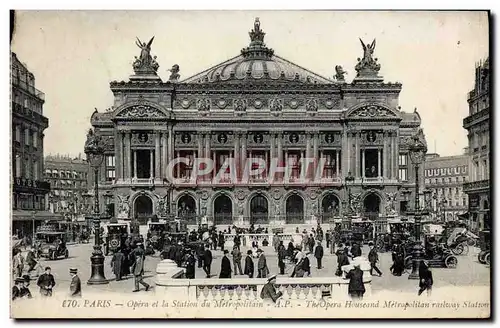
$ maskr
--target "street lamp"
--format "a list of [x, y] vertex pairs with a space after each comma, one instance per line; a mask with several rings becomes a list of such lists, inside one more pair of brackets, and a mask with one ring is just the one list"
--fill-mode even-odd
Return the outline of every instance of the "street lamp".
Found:
[[352, 203], [352, 199], [350, 186], [354, 181], [355, 180], [354, 176], [352, 176], [351, 172], [348, 172], [348, 174], [345, 178], [345, 184], [347, 189], [348, 197], [348, 204], [346, 214], [348, 214], [343, 216], [343, 229], [350, 229], [351, 218], [353, 214]]
[[420, 209], [419, 194], [420, 187], [419, 174], [419, 168], [424, 160], [427, 149], [425, 144], [421, 141], [417, 135], [414, 135], [412, 143], [409, 148], [409, 153], [411, 161], [414, 165], [415, 171], [415, 197], [414, 210], [413, 212], [415, 220], [415, 242], [412, 253], [412, 271], [408, 279], [419, 279], [419, 270], [420, 262], [422, 261], [423, 249], [420, 238], [421, 222], [421, 217], [423, 213]]
[[94, 130], [89, 130], [84, 149], [86, 155], [87, 161], [94, 171], [94, 208], [92, 217], [93, 219], [95, 234], [95, 244], [93, 248], [94, 250], [90, 259], [91, 261], [91, 276], [87, 283], [90, 285], [109, 284], [104, 275], [104, 257], [101, 249], [100, 230], [100, 211], [99, 207], [98, 178], [99, 169], [104, 159], [104, 148], [103, 148], [100, 136], [95, 135]]

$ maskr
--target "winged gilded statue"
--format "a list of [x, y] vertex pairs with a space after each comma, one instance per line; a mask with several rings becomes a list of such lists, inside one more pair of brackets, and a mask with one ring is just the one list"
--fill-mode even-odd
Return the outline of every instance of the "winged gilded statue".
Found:
[[155, 37], [153, 36], [147, 44], [136, 37], [137, 41], [136, 40], [136, 44], [141, 50], [141, 52], [139, 60], [140, 60], [142, 65], [147, 65], [148, 63], [149, 65], [152, 60], [151, 53], [150, 55], [151, 50], [151, 46]]
[[363, 60], [367, 62], [371, 62], [373, 60], [372, 55], [373, 55], [376, 44], [376, 39], [374, 39], [372, 43], [367, 45], [365, 45], [365, 44], [361, 38], [359, 38], [360, 41], [362, 45], [364, 51], [364, 55]]

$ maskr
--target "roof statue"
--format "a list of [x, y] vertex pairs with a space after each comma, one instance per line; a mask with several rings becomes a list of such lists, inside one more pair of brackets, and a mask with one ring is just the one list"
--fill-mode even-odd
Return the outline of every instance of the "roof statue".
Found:
[[334, 75], [334, 79], [339, 82], [345, 82], [345, 78], [344, 75], [348, 74], [347, 72], [343, 70], [342, 66], [338, 65], [336, 65], [335, 68], [336, 74]]
[[159, 67], [158, 63], [156, 61], [156, 56], [152, 57], [151, 54], [151, 46], [155, 37], [153, 36], [148, 43], [143, 42], [137, 37], [136, 45], [142, 50], [138, 59], [137, 55], [133, 64], [134, 72], [138, 75], [146, 75], [151, 74], [155, 75]]
[[255, 20], [254, 24], [254, 28], [253, 30], [249, 32], [250, 38], [252, 42], [258, 41], [259, 42], [263, 42], [265, 34], [260, 28], [260, 22], [258, 16]]
[[248, 47], [241, 50], [241, 54], [248, 59], [263, 59], [270, 58], [274, 55], [274, 50], [267, 48], [264, 42], [264, 38], [265, 34], [260, 27], [260, 21], [257, 16], [254, 23], [254, 27], [249, 33], [250, 39], [251, 41]]
[[172, 82], [178, 82], [180, 77], [179, 70], [180, 72], [180, 68], [178, 64], [174, 64], [170, 70], [167, 71], [171, 72], [171, 75], [169, 77], [169, 81]]
[[378, 73], [380, 69], [380, 64], [377, 63], [378, 58], [373, 58], [373, 56], [376, 44], [376, 40], [375, 38], [371, 44], [366, 45], [361, 38], [359, 39], [363, 48], [363, 58], [361, 59], [358, 58], [358, 62], [355, 68], [357, 72], [357, 78], [379, 78]]

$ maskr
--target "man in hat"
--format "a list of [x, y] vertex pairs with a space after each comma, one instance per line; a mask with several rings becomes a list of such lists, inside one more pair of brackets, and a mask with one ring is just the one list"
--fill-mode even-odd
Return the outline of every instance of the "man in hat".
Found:
[[36, 259], [35, 254], [32, 247], [31, 246], [28, 250], [26, 257], [26, 263], [29, 267], [28, 268], [28, 274], [32, 271], [33, 271], [35, 267], [38, 262]]
[[132, 292], [139, 292], [139, 284], [143, 285], [148, 292], [150, 285], [144, 282], [143, 279], [144, 270], [145, 254], [144, 250], [142, 247], [142, 242], [137, 242], [135, 250], [130, 254], [134, 257], [133, 271], [135, 283], [135, 290]]
[[21, 277], [24, 267], [24, 258], [20, 249], [17, 249], [16, 252], [15, 256], [13, 258], [13, 266], [16, 277]]
[[267, 266], [267, 261], [262, 249], [258, 249], [257, 251], [258, 257], [259, 255], [258, 264], [258, 274], [257, 278], [266, 278], [269, 273], [269, 270]]
[[213, 259], [212, 253], [210, 250], [210, 246], [208, 245], [206, 245], [204, 254], [203, 259], [203, 270], [204, 270], [206, 274], [206, 278], [210, 278], [211, 270], [212, 259]]
[[263, 287], [260, 295], [261, 299], [266, 300], [272, 300], [275, 304], [279, 298], [283, 295], [281, 291], [276, 292], [276, 286], [275, 288], [276, 279], [276, 275], [271, 275], [267, 280], [267, 282]]
[[20, 277], [16, 277], [15, 280], [15, 284], [12, 288], [12, 300], [14, 300], [18, 298], [21, 298], [21, 288], [22, 288], [24, 283], [24, 279]]
[[224, 254], [222, 258], [221, 264], [221, 268], [219, 278], [231, 278], [231, 271], [232, 273], [231, 264], [229, 259], [227, 256], [229, 253], [228, 249], [223, 251]]
[[70, 292], [70, 296], [73, 297], [81, 297], [81, 283], [80, 279], [77, 274], [77, 269], [75, 268], [70, 268], [69, 272], [71, 277]]
[[247, 274], [249, 278], [253, 278], [254, 274], [254, 263], [252, 257], [252, 250], [248, 250], [247, 253], [247, 257], [246, 255], [245, 262], [244, 273], [246, 276]]
[[186, 278], [190, 279], [194, 279], [195, 277], [195, 269], [196, 263], [195, 254], [195, 250], [193, 249], [189, 249], [188, 252], [186, 260], [186, 271], [185, 269]]
[[309, 257], [312, 253], [311, 251], [308, 251], [304, 257], [303, 258], [302, 267], [306, 276], [311, 276], [311, 269]]
[[51, 268], [47, 266], [46, 268], [45, 266], [45, 272], [41, 275], [39, 277], [37, 282], [37, 286], [40, 288], [40, 292], [42, 296], [48, 297], [52, 296], [52, 290], [55, 285], [56, 285], [54, 277], [51, 273]]
[[242, 255], [240, 250], [238, 246], [236, 245], [234, 245], [232, 253], [233, 261], [233, 263], [235, 275], [241, 275], [243, 274], [241, 264]]
[[317, 267], [318, 269], [322, 269], [322, 259], [324, 255], [324, 252], [323, 247], [320, 240], [319, 242], [318, 240], [314, 253], [314, 255], [317, 260]]
[[122, 277], [124, 272], [123, 267], [125, 264], [125, 255], [122, 253], [121, 248], [118, 248], [116, 252], [114, 253], [112, 258], [111, 261], [111, 268], [112, 268], [116, 278], [116, 282], [122, 280]]
[[362, 300], [365, 290], [363, 279], [363, 272], [360, 268], [360, 263], [354, 264], [354, 269], [350, 270], [346, 275], [346, 278], [349, 279], [348, 293], [352, 299], [357, 299]]
[[29, 275], [25, 275], [21, 278], [23, 279], [23, 284], [20, 289], [20, 296], [21, 298], [25, 297], [28, 298], [32, 298], [32, 295], [28, 287], [29, 287], [30, 283], [30, 277]]
[[382, 273], [376, 265], [379, 260], [377, 250], [373, 242], [369, 242], [369, 246], [370, 250], [368, 255], [368, 259], [370, 263], [371, 268], [370, 269], [370, 274], [373, 275], [373, 270], [374, 270], [379, 274], [377, 275], [382, 276]]

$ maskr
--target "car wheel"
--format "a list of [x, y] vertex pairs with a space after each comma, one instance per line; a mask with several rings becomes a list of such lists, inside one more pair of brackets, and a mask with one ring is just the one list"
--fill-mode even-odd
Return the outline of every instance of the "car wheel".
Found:
[[56, 257], [56, 252], [55, 251], [50, 254], [50, 259], [52, 260], [56, 260], [57, 256]]
[[478, 260], [481, 264], [485, 264], [485, 255], [488, 253], [484, 251], [481, 251], [478, 255]]
[[490, 265], [490, 252], [488, 252], [484, 257], [485, 264]]
[[68, 258], [69, 256], [69, 252], [66, 248], [65, 253], [65, 258]]
[[446, 268], [456, 268], [458, 261], [456, 257], [454, 256], [447, 256], [449, 257], [445, 258], [445, 263]]
[[469, 246], [465, 243], [462, 244], [462, 245], [464, 249], [462, 254], [464, 255], [468, 255], [469, 251]]

